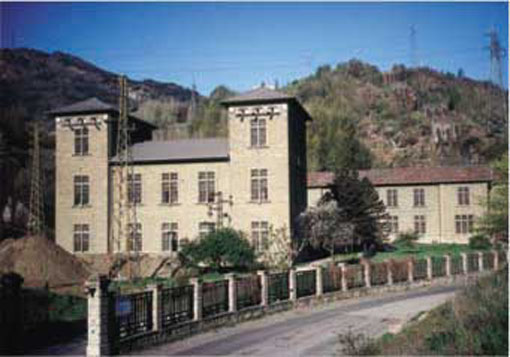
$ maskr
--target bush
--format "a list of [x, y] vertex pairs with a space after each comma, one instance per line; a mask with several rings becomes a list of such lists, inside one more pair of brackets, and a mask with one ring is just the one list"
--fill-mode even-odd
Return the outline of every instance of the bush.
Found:
[[419, 237], [417, 233], [411, 232], [407, 232], [403, 233], [400, 233], [396, 239], [395, 238], [394, 244], [405, 248], [414, 248], [417, 241], [418, 241]]
[[473, 236], [469, 238], [469, 247], [472, 249], [480, 249], [485, 250], [490, 248], [491, 247], [491, 243], [489, 239], [485, 236], [481, 234], [479, 234]]
[[180, 253], [181, 262], [186, 266], [191, 267], [195, 267], [201, 265], [205, 265], [215, 270], [219, 270], [226, 267], [233, 268], [248, 268], [255, 265], [255, 254], [253, 249], [248, 241], [241, 232], [235, 230], [230, 228], [225, 228], [214, 231], [208, 234], [202, 239], [194, 241], [185, 245]]

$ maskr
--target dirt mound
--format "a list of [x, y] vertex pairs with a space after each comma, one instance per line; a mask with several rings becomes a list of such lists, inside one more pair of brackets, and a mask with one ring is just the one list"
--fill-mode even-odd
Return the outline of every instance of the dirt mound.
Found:
[[43, 286], [47, 280], [50, 287], [58, 287], [70, 285], [82, 285], [91, 273], [87, 268], [79, 259], [66, 251], [51, 241], [42, 237], [31, 236], [18, 239], [7, 239], [0, 243], [0, 273], [15, 272], [24, 277], [24, 286], [30, 287]]

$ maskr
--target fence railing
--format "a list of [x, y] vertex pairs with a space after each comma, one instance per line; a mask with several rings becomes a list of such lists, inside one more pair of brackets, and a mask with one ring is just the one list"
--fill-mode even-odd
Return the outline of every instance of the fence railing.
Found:
[[203, 283], [202, 288], [202, 316], [207, 317], [218, 314], [223, 312], [227, 312], [229, 308], [228, 299], [228, 290], [229, 286], [227, 281], [219, 281], [215, 282], [211, 282]]
[[316, 294], [316, 270], [308, 270], [306, 271], [299, 271], [296, 273], [297, 293], [297, 298], [308, 296]]
[[259, 276], [250, 276], [238, 279], [235, 281], [236, 291], [236, 307], [238, 311], [244, 308], [261, 304], [261, 284]]
[[[374, 286], [411, 283], [416, 280], [427, 280], [487, 270], [494, 270], [506, 264], [506, 257], [497, 252], [463, 254], [450, 257], [437, 257], [413, 260], [389, 261], [378, 263], [363, 262], [364, 264], [335, 266], [297, 271], [293, 269], [285, 272], [273, 273], [260, 272], [255, 276], [236, 277], [230, 274], [227, 280], [212, 282], [202, 282], [196, 278], [191, 285], [164, 289], [160, 286], [156, 286], [147, 291], [127, 295], [123, 295], [108, 291], [108, 280], [104, 277], [98, 281], [86, 283], [89, 294], [88, 306], [89, 320], [89, 345], [86, 350], [93, 354], [99, 355], [113, 352], [114, 346], [119, 347], [125, 342], [130, 344], [145, 335], [155, 333], [165, 333], [172, 334], [175, 329], [207, 318], [207, 321], [245, 311], [250, 313], [252, 307], [285, 306], [304, 297], [318, 296], [356, 289], [368, 289]], [[110, 336], [107, 342], [111, 349], [104, 350], [102, 343], [103, 335]], [[107, 330], [108, 334], [100, 333]]]
[[161, 301], [160, 308], [161, 325], [163, 329], [170, 327], [178, 323], [193, 320], [193, 285], [188, 285], [186, 286], [164, 289], [161, 290], [160, 297]]

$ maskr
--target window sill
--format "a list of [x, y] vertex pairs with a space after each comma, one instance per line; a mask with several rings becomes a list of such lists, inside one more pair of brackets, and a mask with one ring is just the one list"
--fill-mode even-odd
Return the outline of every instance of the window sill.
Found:
[[249, 201], [248, 202], [248, 203], [253, 204], [269, 204], [272, 202], [269, 200], [263, 200], [259, 201], [251, 200]]
[[85, 154], [78, 154], [74, 153], [73, 155], [72, 153], [72, 157], [88, 157], [93, 156], [89, 153]]
[[93, 207], [89, 204], [85, 204], [87, 205], [73, 205], [72, 208], [76, 208], [85, 209]]
[[214, 202], [198, 202], [195, 204], [200, 205], [206, 206], [208, 205], [216, 203]]
[[425, 205], [421, 205], [419, 206], [413, 206], [413, 208], [418, 209], [425, 209], [428, 207]]
[[248, 146], [248, 149], [252, 150], [263, 149], [267, 149], [270, 147], [267, 145], [263, 145], [265, 146]]
[[174, 202], [176, 203], [160, 203], [159, 206], [171, 207], [174, 206], [179, 206], [182, 204], [178, 202]]

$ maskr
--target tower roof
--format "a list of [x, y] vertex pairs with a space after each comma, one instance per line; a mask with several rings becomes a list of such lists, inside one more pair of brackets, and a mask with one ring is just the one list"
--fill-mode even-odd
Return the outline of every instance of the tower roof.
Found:
[[226, 105], [235, 104], [256, 102], [277, 101], [287, 101], [295, 99], [295, 97], [286, 94], [282, 92], [265, 87], [261, 87], [227, 99], [221, 102]]

